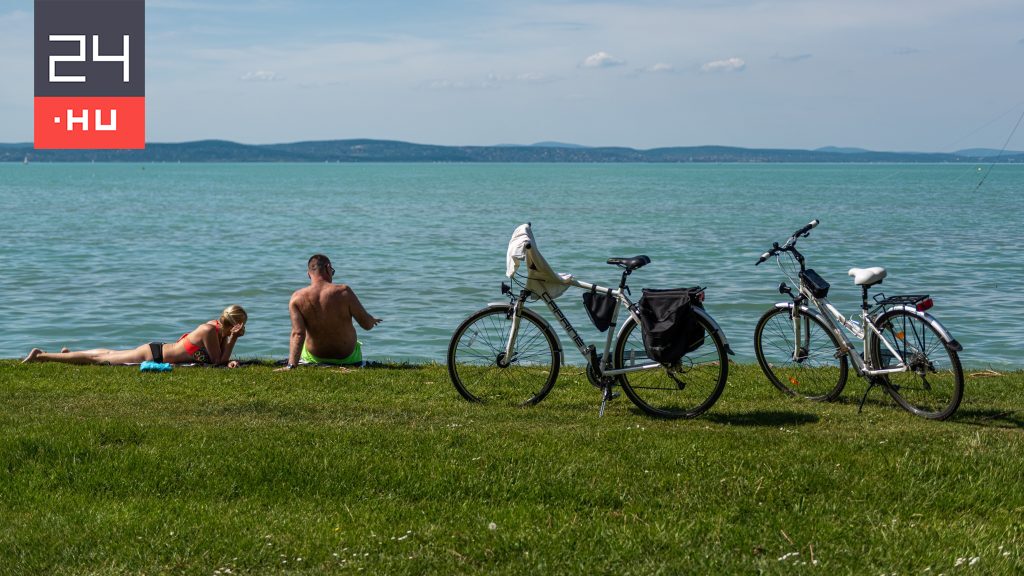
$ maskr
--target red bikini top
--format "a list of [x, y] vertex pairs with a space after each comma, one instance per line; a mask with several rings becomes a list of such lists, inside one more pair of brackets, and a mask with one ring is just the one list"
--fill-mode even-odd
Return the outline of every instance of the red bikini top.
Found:
[[[192, 333], [188, 332], [179, 337], [179, 341], [184, 341], [183, 343], [186, 353], [190, 355], [194, 354], [202, 348], [202, 344], [195, 344], [186, 338]], [[220, 325], [219, 321], [214, 321], [214, 327], [219, 337], [221, 325]]]

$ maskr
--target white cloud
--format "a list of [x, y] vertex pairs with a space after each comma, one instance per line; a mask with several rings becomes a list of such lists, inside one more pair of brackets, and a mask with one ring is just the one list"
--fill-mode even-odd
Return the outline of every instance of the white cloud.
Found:
[[447, 79], [437, 79], [426, 83], [427, 88], [435, 90], [462, 90], [486, 87], [486, 84], [481, 82], [473, 84], [462, 81], [451, 80]]
[[705, 64], [700, 69], [705, 72], [733, 72], [745, 70], [746, 64], [741, 58], [732, 57], [727, 59], [709, 62]]
[[465, 80], [437, 79], [426, 82], [424, 86], [433, 90], [460, 90], [491, 89], [512, 84], [545, 84], [556, 81], [560, 78], [539, 72], [527, 72], [514, 75], [507, 75], [491, 73], [486, 75], [482, 80]]
[[582, 67], [589, 68], [604, 68], [616, 66], [624, 64], [625, 62], [616, 58], [604, 51], [600, 51], [587, 57], [581, 64]]
[[778, 60], [786, 62], [798, 62], [812, 58], [813, 55], [809, 53], [803, 53], [794, 55], [786, 56], [775, 53], [771, 58], [775, 60]]
[[263, 70], [256, 70], [258, 71], [248, 72], [239, 78], [243, 81], [252, 81], [267, 82], [283, 80], [284, 77], [274, 72]]
[[537, 84], [544, 83], [548, 83], [557, 80], [557, 78], [540, 72], [527, 72], [515, 76], [514, 80], [525, 83], [533, 83]]
[[491, 84], [516, 82], [527, 83], [546, 83], [555, 80], [555, 78], [546, 74], [539, 72], [527, 72], [514, 75], [507, 75], [490, 73], [486, 77], [486, 81]]
[[642, 72], [655, 73], [668, 73], [675, 72], [675, 68], [672, 64], [664, 63], [656, 63], [652, 65], [639, 70]]

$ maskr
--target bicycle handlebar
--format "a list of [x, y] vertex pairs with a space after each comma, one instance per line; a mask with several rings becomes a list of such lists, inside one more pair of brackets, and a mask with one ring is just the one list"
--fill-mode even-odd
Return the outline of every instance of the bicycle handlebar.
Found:
[[782, 247], [776, 242], [770, 250], [762, 254], [754, 266], [756, 266], [762, 263], [772, 256], [776, 255], [781, 252], [793, 249], [799, 237], [806, 237], [810, 230], [818, 226], [820, 222], [818, 219], [814, 219], [806, 225], [794, 232]]
[[794, 238], [805, 234], [817, 226], [820, 222], [816, 218], [806, 225], [795, 232], [794, 232], [793, 236]]

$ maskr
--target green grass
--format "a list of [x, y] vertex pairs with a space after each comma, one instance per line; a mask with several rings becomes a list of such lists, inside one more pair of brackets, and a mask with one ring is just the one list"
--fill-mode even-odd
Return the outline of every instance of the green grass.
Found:
[[303, 369], [281, 374], [261, 366], [235, 370], [179, 369], [165, 375], [126, 368], [23, 365], [0, 361], [0, 574], [487, 573], [679, 574], [690, 573], [1012, 574], [1024, 572], [1024, 432], [1020, 402], [1024, 373], [968, 378], [965, 402], [951, 422], [930, 422], [906, 414], [875, 389], [861, 414], [856, 408], [865, 384], [853, 378], [839, 403], [817, 404], [782, 397], [753, 366], [733, 366], [725, 393], [710, 413], [690, 421], [652, 421], [621, 397], [598, 419], [598, 394], [576, 367], [565, 367], [553, 393], [537, 407], [522, 409], [470, 405], [455, 393], [442, 366], [360, 370]]

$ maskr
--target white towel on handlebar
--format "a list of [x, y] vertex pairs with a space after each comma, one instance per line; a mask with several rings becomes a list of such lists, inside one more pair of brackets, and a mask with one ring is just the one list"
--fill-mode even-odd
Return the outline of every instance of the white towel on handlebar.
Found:
[[568, 287], [568, 283], [573, 277], [569, 274], [556, 274], [540, 253], [530, 226], [527, 222], [516, 228], [509, 243], [506, 260], [506, 276], [512, 277], [521, 262], [525, 261], [527, 266], [527, 278], [526, 289], [538, 296], [545, 292], [553, 299], [561, 295]]

